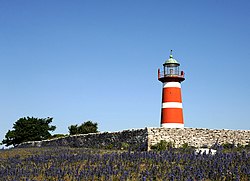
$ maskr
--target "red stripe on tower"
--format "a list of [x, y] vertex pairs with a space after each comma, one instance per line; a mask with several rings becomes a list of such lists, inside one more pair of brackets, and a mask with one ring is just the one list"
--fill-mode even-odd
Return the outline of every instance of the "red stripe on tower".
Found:
[[183, 111], [182, 105], [181, 88], [181, 82], [185, 80], [183, 71], [179, 72], [179, 67], [180, 65], [177, 60], [173, 59], [172, 53], [172, 49], [171, 52], [170, 57], [163, 65], [163, 72], [160, 72], [160, 69], [158, 69], [158, 80], [162, 82], [163, 84], [162, 96], [161, 125], [162, 127], [171, 128], [183, 128], [184, 126]]

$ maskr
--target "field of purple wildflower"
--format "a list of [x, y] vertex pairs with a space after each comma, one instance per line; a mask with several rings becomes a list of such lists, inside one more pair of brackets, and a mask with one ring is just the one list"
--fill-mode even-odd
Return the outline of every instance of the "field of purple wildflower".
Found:
[[151, 151], [147, 152], [99, 150], [91, 149], [58, 147], [56, 148], [19, 148], [0, 150], [0, 180], [10, 181], [49, 181], [80, 181], [84, 180], [119, 181], [130, 181], [173, 180], [173, 181], [186, 180], [192, 181], [199, 180], [209, 181], [220, 180], [241, 180], [245, 181], [250, 180], [250, 152], [246, 150], [228, 152], [218, 151], [215, 155], [207, 154], [198, 154], [189, 149], [183, 150], [175, 149], [171, 149], [164, 151]]

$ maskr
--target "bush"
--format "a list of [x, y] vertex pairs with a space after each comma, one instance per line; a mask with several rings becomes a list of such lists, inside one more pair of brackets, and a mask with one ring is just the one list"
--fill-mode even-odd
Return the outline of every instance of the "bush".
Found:
[[111, 143], [104, 148], [106, 149], [111, 149], [109, 150], [113, 149], [114, 145]]
[[234, 143], [223, 143], [221, 146], [225, 149], [233, 149], [235, 147]]
[[163, 151], [171, 148], [175, 148], [173, 147], [175, 146], [173, 142], [169, 141], [171, 142], [167, 142], [166, 140], [161, 140], [160, 142], [156, 144], [151, 146], [151, 149], [159, 151]]
[[245, 147], [246, 149], [250, 149], [250, 141], [247, 146], [246, 144]]
[[98, 132], [98, 124], [96, 123], [91, 122], [93, 121], [87, 121], [85, 122], [79, 126], [77, 125], [72, 125], [68, 127], [70, 135], [81, 134], [96, 133]]
[[128, 143], [124, 142], [122, 142], [121, 145], [121, 149], [124, 150], [128, 150], [130, 146]]
[[180, 147], [184, 149], [189, 148], [189, 147], [188, 143], [185, 143]]

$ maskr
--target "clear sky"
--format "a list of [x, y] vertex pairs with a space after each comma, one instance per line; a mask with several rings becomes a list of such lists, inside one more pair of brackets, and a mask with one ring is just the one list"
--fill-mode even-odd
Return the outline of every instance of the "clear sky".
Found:
[[157, 79], [157, 71], [168, 57], [172, 48], [174, 58], [181, 62], [181, 68], [185, 73], [186, 79], [182, 84], [182, 91], [185, 127], [229, 129], [250, 129], [250, 82], [250, 1], [236, 0], [178, 1], [156, 0], [128, 0], [124, 1], [114, 0], [73, 0], [22, 0], [0, 0], [0, 141], [17, 120], [22, 117], [31, 116], [40, 118], [53, 117], [53, 125], [57, 126], [55, 133], [68, 133], [68, 126], [90, 120], [98, 123], [100, 131], [115, 131], [134, 128], [158, 127], [160, 123], [161, 100], [162, 84]]

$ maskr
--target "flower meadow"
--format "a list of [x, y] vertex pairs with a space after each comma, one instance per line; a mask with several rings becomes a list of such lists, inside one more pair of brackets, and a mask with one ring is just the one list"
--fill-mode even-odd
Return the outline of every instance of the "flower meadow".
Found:
[[0, 180], [9, 181], [80, 181], [84, 180], [89, 181], [94, 180], [109, 181], [136, 181], [167, 180], [177, 181], [182, 180], [193, 181], [202, 180], [206, 181], [225, 180], [241, 180], [246, 181], [250, 180], [250, 154], [249, 150], [244, 150], [228, 152], [217, 151], [216, 155], [195, 153], [192, 149], [169, 149], [165, 151], [119, 151], [103, 150], [80, 148], [73, 148], [57, 147], [55, 148], [49, 147], [47, 148], [17, 148], [0, 151]]

